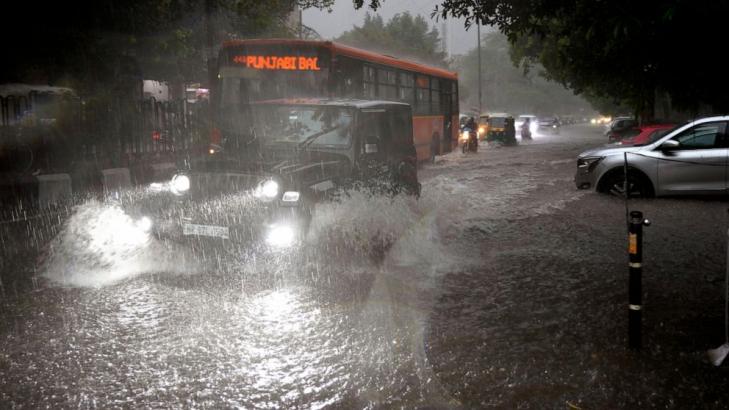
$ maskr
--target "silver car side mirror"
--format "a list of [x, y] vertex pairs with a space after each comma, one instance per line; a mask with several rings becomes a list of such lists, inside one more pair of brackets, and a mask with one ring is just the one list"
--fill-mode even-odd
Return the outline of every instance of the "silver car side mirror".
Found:
[[670, 139], [668, 140], [663, 142], [658, 148], [662, 151], [669, 151], [678, 149], [680, 146], [680, 142]]

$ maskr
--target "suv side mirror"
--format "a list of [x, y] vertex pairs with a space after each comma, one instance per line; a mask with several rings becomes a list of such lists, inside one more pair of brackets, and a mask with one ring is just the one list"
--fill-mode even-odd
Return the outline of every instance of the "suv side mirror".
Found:
[[662, 151], [670, 151], [678, 149], [680, 146], [680, 142], [670, 139], [668, 140], [663, 142], [658, 148]]
[[374, 154], [378, 153], [378, 144], [377, 146], [378, 139], [376, 136], [372, 135], [365, 137], [365, 144], [364, 146], [365, 150], [365, 154]]

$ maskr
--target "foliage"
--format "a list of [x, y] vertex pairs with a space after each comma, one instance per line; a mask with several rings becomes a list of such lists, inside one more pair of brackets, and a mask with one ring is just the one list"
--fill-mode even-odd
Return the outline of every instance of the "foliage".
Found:
[[723, 67], [712, 44], [725, 38], [723, 21], [729, 10], [727, 1], [698, 0], [690, 2], [683, 0], [640, 1], [618, 0], [571, 0], [558, 2], [551, 0], [516, 1], [510, 0], [443, 0], [433, 13], [442, 17], [465, 17], [469, 25], [479, 20], [483, 24], [493, 25], [506, 35], [515, 47], [515, 58], [528, 66], [536, 61], [542, 64], [548, 77], [557, 80], [579, 93], [586, 93], [604, 99], [616, 99], [627, 103], [646, 116], [650, 116], [656, 91], [666, 91], [676, 105], [686, 108], [695, 108], [702, 103], [708, 103], [718, 111], [729, 110], [729, 93], [725, 82], [721, 82]]
[[337, 41], [354, 46], [397, 56], [415, 59], [422, 62], [443, 66], [447, 66], [446, 55], [442, 50], [441, 40], [437, 29], [429, 27], [428, 22], [420, 15], [414, 16], [406, 12], [393, 16], [386, 24], [379, 15], [366, 14], [364, 22], [361, 26], [356, 26], [351, 30], [342, 34]]
[[[513, 64], [510, 57], [510, 46], [505, 36], [497, 32], [491, 32], [482, 36], [482, 48], [481, 52], [482, 66], [482, 111], [510, 112], [514, 115], [523, 114], [548, 115], [588, 115], [591, 111], [588, 104], [558, 83], [545, 80], [533, 72], [525, 73]], [[460, 99], [468, 107], [478, 107], [478, 49], [472, 49], [469, 53], [454, 62], [454, 66], [459, 72]]]
[[284, 21], [295, 6], [327, 8], [333, 4], [333, 0], [105, 0], [88, 1], [72, 3], [50, 2], [40, 4], [29, 2], [14, 4], [13, 16], [17, 18], [0, 27], [3, 40], [14, 45], [4, 55], [5, 64], [0, 67], [0, 82], [16, 81], [67, 85], [88, 90], [113, 88], [115, 83], [142, 77], [150, 79], [180, 81], [205, 81], [206, 59], [217, 45], [224, 39], [260, 36], [292, 36]]

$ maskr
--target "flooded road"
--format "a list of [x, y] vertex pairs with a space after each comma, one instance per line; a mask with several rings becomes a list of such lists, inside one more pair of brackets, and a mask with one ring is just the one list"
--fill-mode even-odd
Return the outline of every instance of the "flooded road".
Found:
[[[634, 202], [655, 221], [646, 237], [646, 261], [653, 255], [653, 270], [646, 269], [646, 349], [639, 354], [626, 351], [627, 326], [624, 207], [622, 201], [576, 190], [572, 182], [577, 153], [604, 141], [599, 128], [576, 126], [556, 135], [537, 135], [532, 143], [506, 148], [484, 147], [476, 154], [451, 153], [419, 171], [424, 191], [421, 200], [353, 196], [338, 206], [325, 205], [317, 209], [310, 240], [314, 245], [293, 253], [228, 255], [214, 266], [198, 264], [185, 248], [124, 242], [123, 252], [83, 254], [75, 242], [84, 233], [31, 225], [22, 238], [40, 248], [57, 232], [57, 258], [38, 266], [33, 253], [14, 250], [20, 231], [2, 226], [3, 255], [0, 309], [0, 402], [3, 408], [158, 408], [465, 408], [488, 407], [515, 408], [726, 407], [728, 372], [706, 365], [702, 352], [721, 343], [724, 228], [713, 222], [727, 211], [721, 201], [665, 200]], [[92, 220], [107, 224], [114, 215], [105, 204], [91, 203], [77, 211], [75, 221], [86, 227]]]

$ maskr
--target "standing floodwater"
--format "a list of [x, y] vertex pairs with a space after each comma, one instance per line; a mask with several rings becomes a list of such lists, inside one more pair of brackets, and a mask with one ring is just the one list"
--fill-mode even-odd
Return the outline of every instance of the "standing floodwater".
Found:
[[439, 211], [435, 194], [416, 200], [408, 196], [386, 197], [353, 192], [338, 203], [320, 205], [311, 226], [309, 244], [296, 250], [273, 250], [236, 253], [230, 248], [218, 260], [201, 262], [182, 244], [162, 243], [144, 230], [144, 221], [131, 218], [116, 203], [87, 202], [77, 206], [43, 255], [38, 274], [44, 284], [31, 292], [3, 299], [2, 401], [17, 405], [61, 407], [155, 406], [321, 407], [333, 404], [360, 407], [373, 403], [426, 403], [445, 400], [425, 359], [423, 339], [428, 307], [432, 303], [438, 276], [449, 266], [439, 235]]
[[[0, 407], [101, 408], [115, 407], [228, 408], [390, 408], [394, 407], [477, 408], [548, 408], [702, 407], [725, 408], [729, 402], [726, 373], [707, 364], [703, 352], [721, 343], [724, 228], [716, 225], [717, 215], [725, 216], [725, 205], [717, 201], [675, 200], [633, 201], [654, 222], [645, 238], [645, 347], [639, 355], [628, 351], [624, 207], [620, 200], [574, 189], [575, 154], [604, 140], [599, 129], [583, 126], [548, 136], [536, 134], [532, 142], [514, 147], [486, 147], [475, 154], [451, 153], [419, 171], [424, 190], [421, 198], [371, 196], [354, 192], [340, 203], [318, 206], [311, 226], [309, 245], [295, 252], [231, 252], [206, 260], [182, 245], [167, 244], [144, 235], [145, 221], [128, 216], [112, 204], [91, 202], [80, 205], [60, 228], [47, 219], [24, 229], [0, 225], [3, 247], [0, 315]], [[48, 240], [50, 233], [58, 233], [40, 257], [13, 247]], [[98, 227], [119, 222], [131, 229], [106, 237]]]

